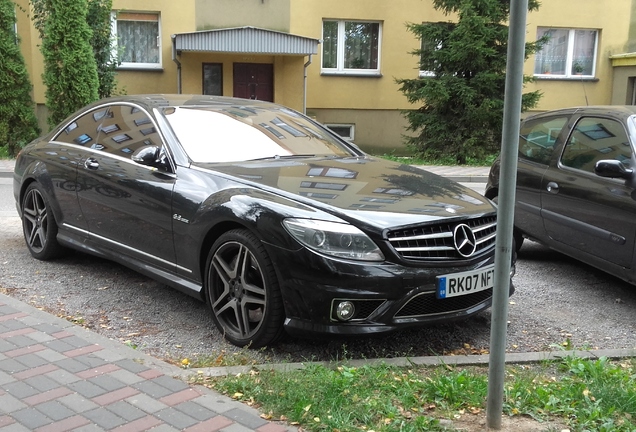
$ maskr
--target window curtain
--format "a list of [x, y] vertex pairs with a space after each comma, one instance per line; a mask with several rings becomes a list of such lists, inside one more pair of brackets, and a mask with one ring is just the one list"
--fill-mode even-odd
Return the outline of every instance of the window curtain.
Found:
[[584, 30], [577, 30], [575, 33], [573, 57], [572, 70], [572, 74], [592, 75], [593, 71], [594, 55], [594, 51], [596, 39], [596, 31]]
[[378, 61], [379, 23], [369, 23], [345, 22], [345, 58], [344, 69], [377, 69]]
[[117, 27], [118, 45], [120, 49], [120, 58], [122, 62], [133, 63], [159, 63], [159, 54], [158, 39], [159, 35], [158, 22], [154, 16], [154, 20], [148, 21], [139, 21], [117, 20]]
[[566, 69], [568, 46], [568, 35], [569, 31], [566, 29], [538, 29], [538, 38], [548, 35], [549, 40], [544, 46], [542, 50], [536, 54], [535, 67], [534, 74], [549, 74], [566, 75]]
[[323, 49], [322, 68], [337, 68], [337, 59], [338, 37], [338, 21], [323, 21]]

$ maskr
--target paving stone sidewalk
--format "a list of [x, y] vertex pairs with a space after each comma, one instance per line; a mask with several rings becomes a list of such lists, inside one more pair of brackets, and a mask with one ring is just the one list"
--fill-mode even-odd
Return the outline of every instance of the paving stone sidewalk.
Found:
[[15, 160], [4, 159], [0, 159], [0, 177], [11, 177], [12, 175], [15, 164]]
[[0, 432], [120, 431], [124, 432], [147, 431], [167, 432], [171, 431], [274, 432], [297, 431], [293, 427], [264, 420], [256, 410], [201, 386], [192, 386], [177, 377], [184, 372], [177, 367], [148, 356], [122, 344], [108, 339], [0, 293]]

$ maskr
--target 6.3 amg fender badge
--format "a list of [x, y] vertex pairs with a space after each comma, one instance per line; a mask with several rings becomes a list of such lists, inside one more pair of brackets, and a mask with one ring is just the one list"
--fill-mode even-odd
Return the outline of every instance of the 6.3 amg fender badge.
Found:
[[455, 227], [454, 234], [454, 245], [459, 254], [463, 257], [467, 258], [471, 256], [475, 253], [477, 247], [477, 243], [475, 235], [471, 228], [465, 224], [460, 224]]
[[173, 214], [173, 219], [184, 223], [189, 224], [189, 219], [183, 218], [181, 215], [177, 214]]

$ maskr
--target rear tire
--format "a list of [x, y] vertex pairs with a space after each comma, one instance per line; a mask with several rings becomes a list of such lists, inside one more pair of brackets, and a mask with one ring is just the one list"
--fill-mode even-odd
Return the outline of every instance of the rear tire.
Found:
[[237, 229], [221, 235], [213, 245], [207, 259], [205, 278], [206, 295], [212, 311], [212, 317], [217, 327], [228, 341], [237, 346], [242, 347], [258, 348], [269, 345], [280, 339], [284, 332], [283, 323], [285, 317], [279, 285], [272, 262], [261, 242], [249, 230]]
[[36, 183], [31, 183], [27, 188], [22, 203], [22, 218], [23, 232], [28, 249], [33, 257], [40, 260], [49, 260], [58, 257], [63, 254], [64, 248], [58, 243], [57, 239], [58, 227], [49, 203], [40, 185]]

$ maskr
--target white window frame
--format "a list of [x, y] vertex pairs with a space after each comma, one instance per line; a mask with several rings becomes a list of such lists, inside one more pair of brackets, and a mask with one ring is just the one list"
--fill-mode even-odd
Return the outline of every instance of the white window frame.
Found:
[[[419, 72], [419, 78], [435, 77], [437, 73], [433, 70], [428, 70], [420, 69]], [[426, 44], [431, 43], [427, 41], [421, 40], [421, 50], [424, 50]], [[437, 51], [442, 49], [443, 45], [441, 41], [439, 41], [435, 49]]]
[[[343, 124], [329, 123], [324, 125], [330, 129], [333, 133], [344, 139], [349, 141], [353, 141], [355, 138], [355, 125], [353, 124]], [[341, 135], [334, 130], [333, 131], [332, 127], [337, 128], [349, 128], [349, 135], [347, 136]]]
[[[127, 62], [121, 62], [117, 68], [131, 70], [129, 69], [150, 70], [158, 70], [163, 69], [162, 64], [162, 43], [161, 36], [162, 32], [161, 21], [161, 15], [159, 12], [149, 11], [139, 11], [135, 12], [131, 11], [125, 11], [125, 13], [135, 13], [151, 15], [156, 15], [157, 19], [158, 29], [157, 46], [159, 54], [159, 59], [157, 63]], [[114, 55], [119, 59], [119, 44], [117, 30], [117, 21], [118, 11], [111, 11], [111, 33], [113, 37], [113, 47]]]
[[[322, 57], [321, 60], [321, 74], [326, 75], [357, 75], [380, 76], [381, 60], [382, 32], [382, 22], [373, 20], [332, 19], [323, 19], [323, 24], [322, 31], [324, 32], [324, 22], [338, 22], [338, 28], [336, 64], [337, 68], [326, 68], [322, 66]], [[377, 59], [377, 69], [362, 69], [344, 68], [345, 56], [345, 23], [378, 24], [378, 36]], [[320, 55], [324, 56], [324, 47]], [[324, 33], [321, 39], [324, 40]]]
[[[598, 57], [598, 46], [600, 30], [596, 29], [580, 28], [567, 28], [545, 27], [539, 26], [537, 29], [537, 34], [540, 31], [553, 29], [558, 30], [568, 30], [568, 39], [567, 54], [565, 68], [565, 74], [556, 74], [551, 71], [541, 72], [537, 72], [535, 71], [533, 75], [537, 77], [548, 78], [591, 78], [595, 77], [596, 69], [596, 65]], [[586, 31], [595, 32], [594, 50], [591, 74], [580, 74], [572, 73], [574, 58], [574, 46], [576, 31], [581, 31], [579, 30]], [[536, 53], [535, 56], [535, 63], [534, 68], [536, 69], [537, 66], [536, 61]]]

